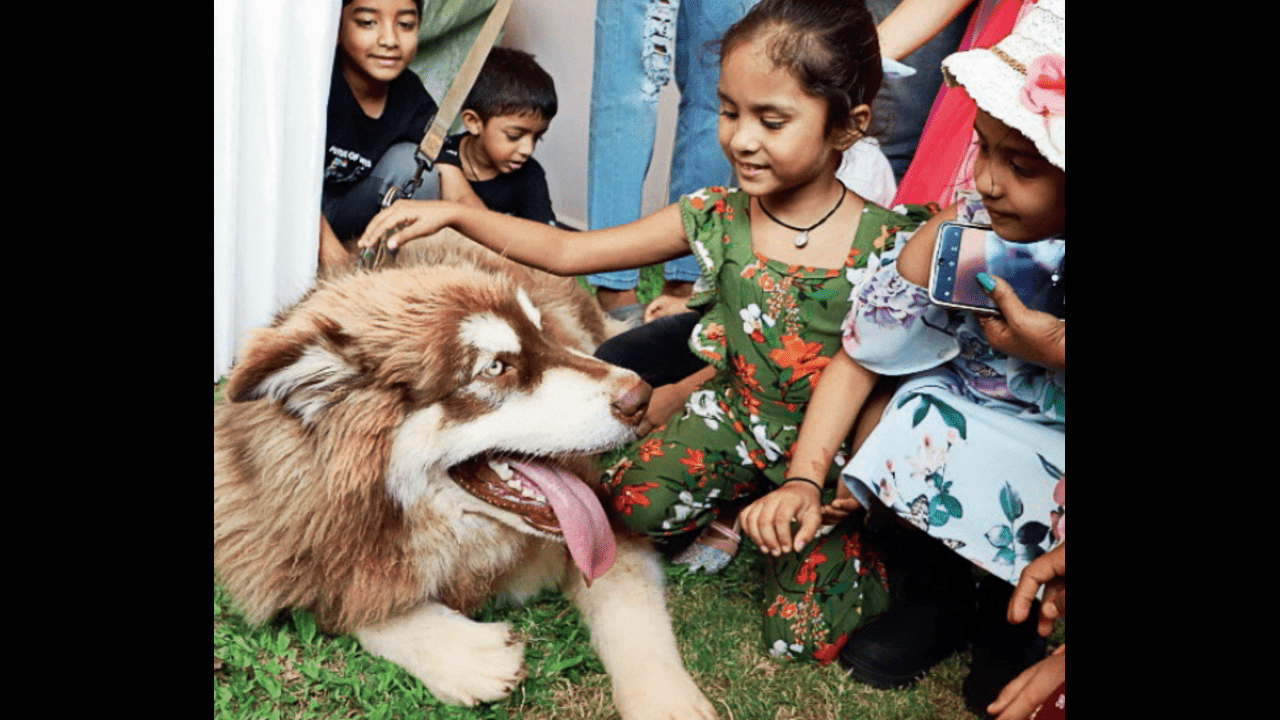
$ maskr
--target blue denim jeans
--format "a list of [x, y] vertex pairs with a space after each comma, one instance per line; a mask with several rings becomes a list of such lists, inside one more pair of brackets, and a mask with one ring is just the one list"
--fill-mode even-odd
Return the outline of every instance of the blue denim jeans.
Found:
[[[589, 150], [588, 223], [591, 230], [630, 223], [640, 217], [643, 184], [653, 152], [658, 94], [674, 75], [681, 95], [670, 178], [669, 203], [704, 186], [730, 183], [731, 166], [721, 151], [716, 134], [719, 104], [716, 95], [718, 80], [718, 54], [707, 44], [716, 40], [754, 4], [754, 0], [597, 0]], [[638, 282], [638, 269], [589, 275], [589, 283], [616, 291], [634, 288]], [[687, 256], [666, 263], [664, 274], [668, 281], [694, 282], [699, 274], [694, 258]]]
[[[942, 82], [941, 61], [956, 50], [962, 38], [972, 11], [972, 6], [966, 8], [954, 19], [921, 47], [904, 57], [901, 62], [915, 69], [916, 74], [906, 78], [885, 78], [878, 94], [871, 104], [873, 112], [871, 132], [876, 135], [882, 151], [890, 161], [896, 181], [900, 182], [913, 158], [929, 113]], [[878, 24], [900, 4], [901, 0], [867, 0], [866, 5]]]

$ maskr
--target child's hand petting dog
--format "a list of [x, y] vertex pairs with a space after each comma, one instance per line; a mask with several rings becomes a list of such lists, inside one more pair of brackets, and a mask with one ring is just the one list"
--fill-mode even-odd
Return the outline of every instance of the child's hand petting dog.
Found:
[[442, 201], [400, 199], [381, 211], [371, 220], [357, 244], [361, 250], [375, 247], [383, 241], [389, 250], [395, 250], [409, 241], [433, 234], [450, 224], [449, 208], [455, 204]]

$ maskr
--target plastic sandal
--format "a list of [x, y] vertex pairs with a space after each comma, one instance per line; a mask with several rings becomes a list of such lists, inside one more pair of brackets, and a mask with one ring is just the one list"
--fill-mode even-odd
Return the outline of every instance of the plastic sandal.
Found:
[[620, 306], [607, 311], [611, 317], [626, 324], [629, 329], [633, 329], [642, 325], [646, 306], [642, 304], [634, 304], [632, 305]]
[[682, 565], [687, 565], [690, 571], [702, 570], [708, 574], [716, 574], [726, 567], [736, 554], [742, 537], [736, 530], [713, 520], [694, 542], [674, 557], [672, 563]]

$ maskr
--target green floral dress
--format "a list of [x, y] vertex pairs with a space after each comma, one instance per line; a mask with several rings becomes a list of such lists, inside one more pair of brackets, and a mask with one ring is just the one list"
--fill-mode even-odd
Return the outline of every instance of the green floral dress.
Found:
[[[717, 368], [717, 375], [692, 394], [683, 408], [636, 446], [635, 450], [605, 475], [617, 513], [633, 529], [659, 539], [699, 531], [714, 519], [722, 502], [763, 496], [783, 481], [807, 402], [831, 356], [840, 349], [841, 325], [850, 308], [850, 295], [869, 257], [894, 246], [900, 231], [913, 230], [926, 216], [901, 216], [867, 202], [844, 266], [830, 269], [789, 265], [754, 253], [750, 236], [749, 197], [740, 191], [713, 187], [682, 197], [681, 210], [687, 238], [702, 271], [690, 307], [709, 306], [690, 338], [690, 348]], [[882, 566], [861, 547], [854, 523], [823, 527], [823, 534], [802, 551], [769, 561], [764, 643], [775, 655], [831, 662], [856, 626], [887, 608], [888, 594]], [[827, 480], [829, 500], [847, 455], [842, 446]]]

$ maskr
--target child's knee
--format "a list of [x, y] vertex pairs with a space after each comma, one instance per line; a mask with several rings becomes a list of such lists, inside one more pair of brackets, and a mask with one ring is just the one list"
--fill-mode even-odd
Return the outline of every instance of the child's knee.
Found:
[[[380, 205], [387, 191], [394, 187], [406, 188], [418, 172], [418, 166], [416, 157], [418, 146], [410, 142], [401, 142], [390, 146], [379, 159], [370, 173], [370, 190]], [[438, 173], [435, 169], [428, 171], [424, 170], [412, 195], [412, 199], [436, 199], [440, 198]]]
[[620, 519], [628, 529], [654, 538], [669, 537], [690, 532], [709, 523], [714, 517], [712, 498], [699, 500], [687, 492], [675, 492], [662, 486], [658, 481], [636, 484], [623, 484], [611, 491], [615, 509]]
[[[394, 186], [405, 188], [413, 179], [418, 169], [416, 157], [418, 146], [409, 142], [401, 142], [393, 145], [379, 158], [370, 175], [375, 185], [374, 190], [383, 192]], [[439, 196], [438, 189], [438, 180], [436, 171], [423, 171], [420, 185], [414, 195], [415, 199], [433, 199]], [[424, 189], [435, 188], [429, 197], [424, 197]]]
[[406, 181], [411, 179], [416, 170], [417, 164], [415, 158], [417, 146], [409, 142], [400, 142], [390, 146], [377, 161], [371, 172], [374, 176], [396, 181]]
[[636, 466], [629, 460], [624, 460], [605, 474], [604, 483], [609, 492], [615, 514], [629, 530], [654, 538], [669, 537], [690, 532], [708, 523], [714, 516], [714, 506], [720, 490], [714, 488], [698, 491], [687, 489], [672, 481], [647, 466]]

